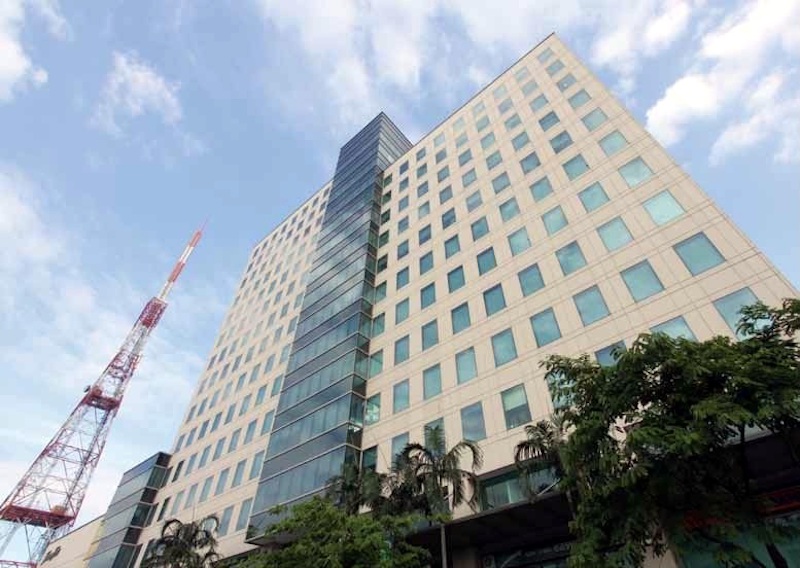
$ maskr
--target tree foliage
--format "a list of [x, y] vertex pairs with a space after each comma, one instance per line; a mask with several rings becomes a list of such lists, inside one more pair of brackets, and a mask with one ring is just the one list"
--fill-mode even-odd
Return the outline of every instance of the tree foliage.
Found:
[[743, 310], [739, 342], [723, 336], [701, 342], [671, 338], [663, 334], [641, 335], [626, 353], [618, 353], [617, 365], [602, 367], [585, 355], [575, 358], [552, 356], [543, 363], [550, 375], [560, 377], [557, 396], [566, 397], [572, 404], [563, 414], [569, 436], [562, 444], [535, 425], [517, 452], [518, 462], [534, 457], [554, 459], [563, 466], [562, 488], [577, 496], [572, 527], [576, 540], [569, 562], [572, 567], [641, 566], [649, 548], [662, 555], [669, 537], [685, 543], [702, 542], [716, 547], [719, 565], [760, 565], [751, 553], [732, 544], [732, 537], [744, 530], [757, 533], [778, 566], [782, 563], [774, 543], [786, 536], [786, 528], [762, 520], [760, 500], [753, 487], [743, 446], [748, 432], [759, 430], [780, 435], [797, 451], [796, 431], [800, 422], [800, 351], [795, 337], [800, 327], [800, 300], [788, 300], [776, 310], [760, 304]]
[[[328, 499], [315, 497], [310, 500], [295, 506], [288, 517], [267, 529], [266, 536], [280, 538], [290, 537], [287, 546], [264, 551], [251, 557], [239, 564], [237, 568], [283, 568], [292, 566], [312, 568], [418, 568], [425, 565], [428, 555], [426, 550], [407, 544], [404, 538], [412, 528], [415, 518], [411, 516], [383, 516], [349, 514]], [[283, 511], [279, 507], [275, 512]]]
[[208, 568], [219, 559], [219, 555], [214, 551], [217, 543], [214, 534], [218, 525], [218, 519], [214, 516], [209, 516], [201, 520], [185, 523], [177, 519], [172, 519], [165, 522], [162, 528], [160, 536], [147, 556], [142, 562], [142, 568]]

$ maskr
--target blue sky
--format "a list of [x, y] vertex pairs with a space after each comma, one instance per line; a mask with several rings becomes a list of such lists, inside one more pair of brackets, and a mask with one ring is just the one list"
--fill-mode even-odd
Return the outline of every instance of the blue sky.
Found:
[[4, 388], [0, 396], [0, 491], [4, 496], [72, 408], [83, 386], [92, 382], [119, 345], [146, 299], [156, 293], [193, 229], [208, 217], [207, 232], [174, 292], [169, 307], [130, 388], [84, 506], [83, 521], [103, 511], [122, 472], [157, 450], [167, 449], [253, 243], [331, 178], [340, 145], [382, 109], [415, 141], [551, 31], [556, 31], [616, 92], [698, 182], [797, 287], [800, 281], [800, 0], [711, 1], [663, 0], [538, 0], [534, 2], [466, 0], [299, 0], [245, 0], [223, 3], [207, 0], [115, 0], [90, 6], [77, 0], [3, 0], [0, 4], [0, 238], [0, 367]]

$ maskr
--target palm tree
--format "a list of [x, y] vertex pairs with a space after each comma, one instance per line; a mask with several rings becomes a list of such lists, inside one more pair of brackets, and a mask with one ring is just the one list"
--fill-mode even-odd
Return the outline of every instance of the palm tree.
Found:
[[364, 505], [376, 513], [383, 508], [385, 499], [384, 494], [384, 486], [386, 482], [386, 475], [378, 473], [368, 468], [360, 468], [354, 463], [346, 463], [343, 468], [341, 474], [331, 479], [327, 492], [328, 497], [341, 506], [347, 514], [355, 516]]
[[[427, 499], [429, 514], [448, 514], [452, 509], [465, 502], [475, 511], [478, 499], [476, 470], [483, 466], [483, 453], [477, 443], [463, 439], [447, 451], [442, 430], [438, 426], [426, 430], [426, 444], [412, 443], [407, 445], [398, 458], [396, 468], [401, 468]], [[461, 469], [461, 460], [467, 454], [470, 459], [470, 469]], [[467, 489], [471, 493], [467, 499]]]
[[[555, 413], [550, 420], [544, 420], [525, 426], [526, 439], [515, 445], [514, 460], [522, 475], [523, 485], [528, 492], [530, 498], [534, 499], [557, 487], [564, 477], [564, 464], [562, 454], [566, 438], [565, 427], [565, 419], [563, 413]], [[549, 475], [540, 483], [533, 487], [531, 485], [531, 478], [546, 471], [552, 473], [555, 480], [551, 480]]]
[[214, 516], [209, 516], [201, 520], [184, 523], [176, 518], [166, 521], [162, 528], [160, 538], [156, 540], [153, 547], [142, 563], [142, 568], [208, 568], [219, 559], [219, 555], [215, 552], [217, 542], [214, 534], [218, 525], [218, 519]]

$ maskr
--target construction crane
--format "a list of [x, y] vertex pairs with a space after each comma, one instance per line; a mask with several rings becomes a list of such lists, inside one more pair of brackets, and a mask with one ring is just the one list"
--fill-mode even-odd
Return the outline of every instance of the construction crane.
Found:
[[141, 358], [145, 344], [167, 307], [166, 299], [202, 235], [202, 226], [193, 235], [158, 295], [148, 301], [117, 353], [96, 381], [85, 390], [73, 411], [0, 506], [0, 558], [4, 558], [6, 550], [19, 531], [23, 529], [27, 550], [27, 558], [23, 560], [0, 560], [0, 568], [35, 568], [42, 558], [49, 543], [67, 533], [75, 523], [88, 486], [108, 436], [109, 430], [122, 402], [125, 391]]

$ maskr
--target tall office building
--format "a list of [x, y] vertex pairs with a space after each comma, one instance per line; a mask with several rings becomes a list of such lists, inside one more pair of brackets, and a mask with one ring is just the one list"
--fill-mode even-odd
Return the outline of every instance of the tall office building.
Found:
[[[550, 416], [554, 407], [540, 361], [550, 354], [593, 353], [602, 364], [611, 360], [611, 350], [650, 330], [703, 340], [719, 334], [734, 335], [738, 308], [759, 299], [771, 304], [797, 292], [565, 45], [552, 34], [413, 146], [382, 113], [342, 148], [333, 179], [256, 245], [175, 440], [168, 483], [159, 491], [151, 525], [144, 529], [140, 542], [156, 539], [162, 519], [220, 516], [220, 551], [228, 557], [257, 546], [273, 505], [294, 503], [316, 493], [349, 461], [384, 471], [408, 441], [423, 441], [426, 427], [441, 426], [449, 443], [465, 438], [479, 442], [485, 454], [480, 490], [483, 513], [459, 509], [451, 538], [455, 566], [492, 565], [518, 555], [517, 567], [557, 560], [565, 555], [566, 519], [511, 505], [524, 500], [513, 465], [513, 446], [523, 438], [523, 425]], [[528, 543], [511, 533], [525, 525]]]

